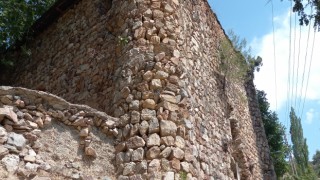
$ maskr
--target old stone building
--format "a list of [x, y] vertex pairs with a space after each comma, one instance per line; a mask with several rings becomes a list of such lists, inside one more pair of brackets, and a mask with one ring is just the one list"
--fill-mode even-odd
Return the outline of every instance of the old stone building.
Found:
[[263, 126], [258, 108], [252, 79], [245, 82], [226, 78], [219, 69], [220, 64], [219, 51], [221, 41], [226, 38], [224, 31], [206, 0], [58, 0], [58, 2], [33, 25], [34, 39], [27, 44], [33, 54], [28, 59], [17, 59], [17, 68], [11, 77], [9, 85], [22, 87], [49, 92], [61, 97], [73, 103], [85, 104], [114, 117], [116, 130], [114, 159], [110, 159], [114, 166], [116, 177], [120, 179], [184, 179], [276, 179]]

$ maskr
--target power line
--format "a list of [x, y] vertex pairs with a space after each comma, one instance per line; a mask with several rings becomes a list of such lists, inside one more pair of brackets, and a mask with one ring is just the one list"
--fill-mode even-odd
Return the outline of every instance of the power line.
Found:
[[[289, 124], [288, 121], [290, 111], [290, 107], [288, 106], [292, 106], [290, 104], [290, 90], [291, 86], [290, 83], [291, 79], [290, 77], [291, 73], [290, 69], [291, 71], [291, 41], [292, 25], [292, 12], [290, 9], [290, 24], [289, 41], [289, 50], [288, 67], [288, 71], [287, 88], [287, 94], [286, 109], [286, 113], [284, 113], [288, 116], [284, 118], [287, 120], [286, 125], [287, 123], [287, 128]], [[291, 7], [290, 7], [292, 10], [292, 0], [291, 3]]]
[[294, 95], [293, 94], [294, 90], [294, 86], [295, 70], [295, 61], [296, 57], [295, 59], [296, 51], [295, 53], [296, 47], [296, 22], [297, 14], [295, 14], [294, 23], [294, 35], [293, 50], [293, 64], [292, 68], [293, 72], [292, 76], [292, 80], [291, 85], [292, 83], [291, 94], [291, 99], [290, 97], [291, 106], [295, 106], [293, 104]]
[[298, 94], [298, 89], [299, 73], [299, 65], [300, 55], [301, 39], [301, 26], [299, 26], [299, 32], [300, 30], [299, 35], [299, 42], [298, 55], [297, 70], [296, 69], [297, 73], [296, 78], [296, 82], [295, 97], [295, 102], [294, 106], [296, 107], [296, 103], [298, 95], [297, 92]]
[[[304, 64], [302, 79], [302, 81], [300, 91], [300, 96], [298, 106], [298, 111], [297, 111], [299, 115], [299, 113], [300, 107], [302, 95], [303, 94], [302, 90], [303, 92], [304, 83], [304, 79], [306, 64], [308, 52], [309, 40], [310, 37], [311, 23], [309, 23], [308, 31], [307, 40], [306, 50]], [[311, 8], [311, 15], [312, 13], [312, 6]], [[311, 18], [310, 19], [311, 21]]]
[[276, 63], [276, 53], [275, 38], [274, 17], [274, 12], [273, 1], [271, 1], [272, 13], [272, 19], [273, 35], [273, 48], [274, 64], [274, 75], [275, 91], [275, 98], [276, 106], [276, 110], [278, 109], [277, 106], [277, 75], [276, 70], [277, 72]]
[[307, 80], [306, 89], [305, 91], [303, 103], [301, 112], [300, 116], [301, 118], [304, 110], [304, 108], [305, 102], [307, 90], [308, 88], [309, 79], [310, 75], [310, 71], [313, 57], [314, 44], [315, 42], [316, 28], [314, 28], [314, 33], [312, 46], [311, 51], [311, 56], [309, 64], [309, 67]]

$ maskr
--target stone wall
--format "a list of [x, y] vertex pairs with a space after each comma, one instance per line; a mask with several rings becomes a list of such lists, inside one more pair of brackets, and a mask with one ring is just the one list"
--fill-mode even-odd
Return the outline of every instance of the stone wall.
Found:
[[16, 85], [48, 91], [63, 97], [72, 102], [83, 103], [103, 111], [119, 119], [119, 141], [116, 147], [116, 166], [119, 179], [170, 179], [174, 178], [201, 179], [254, 179], [275, 179], [264, 132], [258, 110], [252, 113], [252, 108], [256, 103], [253, 85], [246, 89], [243, 83], [225, 77], [220, 71], [219, 49], [221, 40], [226, 38], [223, 29], [206, 1], [200, 0], [135, 0], [121, 1], [83, 0], [65, 14], [58, 21], [37, 37], [31, 44], [32, 58], [18, 69], [15, 78]]
[[52, 24], [49, 28], [38, 36], [32, 41], [28, 45], [31, 49], [32, 54], [30, 58], [24, 59], [19, 59], [16, 74], [15, 85], [25, 87], [51, 92], [73, 102], [82, 103], [101, 110], [108, 110], [109, 100], [113, 95], [114, 69], [116, 66], [116, 54], [117, 38], [106, 27], [109, 19], [106, 13], [110, 9], [111, 1], [97, 0], [93, 1], [81, 1], [59, 18], [57, 23]]

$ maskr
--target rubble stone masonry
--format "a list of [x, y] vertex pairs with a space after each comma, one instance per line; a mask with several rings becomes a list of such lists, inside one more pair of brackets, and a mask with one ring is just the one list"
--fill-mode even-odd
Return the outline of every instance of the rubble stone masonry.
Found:
[[121, 180], [134, 179], [238, 179], [276, 179], [256, 98], [252, 78], [246, 84], [226, 79], [220, 71], [219, 49], [221, 40], [226, 38], [224, 31], [206, 0], [82, 0], [60, 17], [57, 22], [48, 27], [45, 31], [35, 37], [29, 45], [33, 55], [27, 60], [21, 60], [10, 84], [49, 92], [62, 97], [71, 102], [85, 104], [104, 112], [117, 119], [117, 135], [115, 145], [115, 166], [117, 178]]

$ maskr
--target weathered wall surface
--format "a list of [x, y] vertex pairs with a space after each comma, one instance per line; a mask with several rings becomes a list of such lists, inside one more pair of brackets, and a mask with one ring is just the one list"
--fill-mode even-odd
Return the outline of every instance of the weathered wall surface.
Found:
[[242, 84], [225, 78], [219, 70], [219, 44], [225, 35], [221, 27], [206, 1], [198, 0], [162, 0], [131, 0], [127, 1], [113, 0], [111, 8], [106, 5], [106, 1], [93, 1], [83, 0], [62, 16], [59, 21], [37, 37], [32, 45], [32, 60], [19, 70], [16, 76], [17, 85], [45, 90], [63, 97], [72, 102], [83, 103], [104, 111], [111, 115], [120, 119], [119, 130], [120, 141], [116, 147], [116, 166], [119, 179], [160, 179], [164, 177], [168, 179], [186, 177], [190, 179], [234, 179], [239, 176], [243, 179], [275, 179], [266, 141], [258, 110], [254, 104], [256, 103], [252, 85], [246, 87]]
[[117, 140], [117, 129], [118, 119], [110, 116], [84, 105], [78, 105], [69, 103], [63, 99], [52, 94], [21, 88], [16, 88], [0, 86], [0, 179], [29, 179], [33, 178], [72, 179], [116, 179], [114, 163], [115, 153], [114, 145]]
[[29, 60], [21, 59], [20, 65], [17, 70], [17, 80], [15, 85], [26, 87], [31, 87], [40, 90], [48, 91], [72, 101], [72, 102], [85, 103], [95, 108], [102, 110], [107, 110], [110, 96], [114, 96], [112, 88], [114, 78], [113, 74], [115, 65], [115, 51], [117, 43], [116, 38], [107, 30], [106, 25], [110, 19], [107, 18], [106, 13], [111, 5], [111, 1], [106, 1], [97, 0], [93, 1], [82, 1], [59, 18], [58, 22], [52, 25], [32, 41], [30, 45], [32, 51], [32, 55]]

